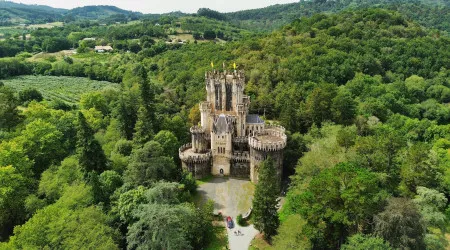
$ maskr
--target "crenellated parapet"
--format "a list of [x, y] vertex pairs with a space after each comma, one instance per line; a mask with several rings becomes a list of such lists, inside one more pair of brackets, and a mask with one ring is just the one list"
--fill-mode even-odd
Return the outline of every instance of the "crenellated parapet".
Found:
[[235, 162], [250, 162], [250, 154], [247, 152], [234, 152], [232, 156], [232, 160]]
[[215, 70], [213, 71], [207, 71], [205, 74], [205, 78], [208, 85], [208, 80], [209, 80], [213, 79], [218, 81], [224, 79], [228, 78], [226, 77], [231, 77], [232, 79], [236, 79], [245, 82], [245, 74], [243, 70], [227, 71], [228, 70], [222, 71]]
[[247, 143], [248, 141], [248, 137], [244, 136], [235, 136], [237, 137], [233, 137], [232, 142], [235, 143]]
[[192, 148], [192, 144], [190, 143], [189, 143], [182, 145], [179, 149], [179, 154], [182, 155], [180, 154], [188, 149]]
[[212, 159], [211, 158], [212, 155], [210, 151], [205, 153], [196, 153], [192, 151], [192, 144], [188, 143], [179, 148], [179, 156], [182, 161], [186, 163], [203, 163], [208, 162]]
[[270, 141], [263, 142], [265, 141], [260, 140], [256, 137], [249, 137], [249, 145], [253, 148], [260, 151], [279, 151], [285, 148], [286, 146], [286, 141], [280, 141], [276, 142]]
[[249, 137], [248, 142], [249, 142], [249, 146], [257, 150], [262, 151], [277, 151], [281, 150], [285, 148], [287, 143], [287, 137], [284, 132], [284, 128], [280, 126], [272, 126], [271, 128], [267, 128], [263, 131], [256, 134], [256, 135]]
[[265, 127], [268, 130], [277, 130], [283, 133], [284, 135], [285, 131], [285, 128], [282, 126], [274, 124], [266, 124]]

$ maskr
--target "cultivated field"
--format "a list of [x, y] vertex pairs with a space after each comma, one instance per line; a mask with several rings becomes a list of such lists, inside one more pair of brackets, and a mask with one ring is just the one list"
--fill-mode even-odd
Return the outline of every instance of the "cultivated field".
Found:
[[103, 81], [96, 81], [85, 78], [72, 77], [44, 76], [21, 76], [8, 79], [2, 81], [6, 86], [10, 86], [18, 91], [29, 88], [35, 88], [41, 92], [45, 99], [50, 100], [61, 100], [69, 104], [74, 104], [78, 102], [81, 95], [88, 92], [105, 89], [106, 88], [116, 88], [119, 86], [114, 83]]

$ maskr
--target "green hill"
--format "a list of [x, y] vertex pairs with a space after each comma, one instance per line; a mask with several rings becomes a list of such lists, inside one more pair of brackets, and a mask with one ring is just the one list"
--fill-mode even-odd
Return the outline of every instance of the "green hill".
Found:
[[140, 14], [142, 13], [125, 10], [119, 8], [114, 6], [109, 6], [104, 5], [100, 6], [87, 6], [75, 8], [71, 10], [69, 10], [66, 14], [66, 16], [70, 15], [76, 18], [95, 19], [104, 19], [114, 15], [123, 15], [127, 16], [134, 15], [139, 16], [143, 14]]
[[6, 1], [0, 1], [0, 25], [4, 26], [7, 25], [25, 23], [31, 23], [29, 24], [52, 22], [59, 20], [62, 16], [67, 10], [54, 8], [48, 6], [38, 5], [30, 5], [22, 4]]
[[446, 0], [435, 1], [423, 0], [338, 0], [334, 1], [320, 0], [314, 0], [310, 1], [301, 1], [297, 3], [275, 5], [264, 8], [258, 9], [247, 10], [229, 13], [225, 13], [226, 17], [232, 22], [242, 27], [263, 30], [273, 30], [290, 23], [297, 18], [308, 17], [318, 13], [335, 13], [347, 9], [359, 9], [373, 7], [383, 8], [400, 12], [400, 13], [426, 27], [435, 28], [445, 31], [450, 32], [450, 1]]
[[30, 5], [22, 4], [6, 1], [0, 1], [0, 26], [5, 26], [22, 24], [32, 24], [45, 23], [65, 20], [68, 21], [84, 19], [108, 21], [110, 20], [107, 18], [115, 17], [114, 21], [118, 16], [123, 19], [134, 18], [142, 15], [141, 13], [124, 10], [113, 6], [87, 6], [71, 9], [72, 10], [53, 8], [48, 6], [38, 5]]

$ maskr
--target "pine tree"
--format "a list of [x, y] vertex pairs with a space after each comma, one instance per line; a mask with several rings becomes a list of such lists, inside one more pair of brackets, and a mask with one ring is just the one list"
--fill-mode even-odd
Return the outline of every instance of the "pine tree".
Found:
[[79, 162], [86, 172], [96, 171], [94, 172], [100, 173], [104, 171], [107, 164], [107, 160], [102, 148], [100, 144], [94, 137], [94, 132], [88, 124], [84, 115], [80, 112], [78, 112], [77, 137], [77, 151], [79, 155]]
[[262, 162], [259, 169], [258, 178], [258, 182], [256, 186], [253, 202], [253, 211], [255, 228], [264, 233], [265, 239], [270, 240], [272, 236], [276, 234], [276, 231], [279, 225], [279, 220], [276, 207], [277, 203], [277, 199], [279, 192], [279, 183], [273, 160], [270, 157]]
[[140, 68], [139, 70], [139, 74], [141, 79], [140, 84], [140, 91], [141, 105], [145, 110], [147, 114], [146, 115], [148, 120], [146, 121], [150, 123], [151, 124], [147, 125], [147, 126], [151, 128], [155, 131], [156, 120], [155, 115], [155, 93], [154, 86], [149, 82], [147, 74], [144, 68]]
[[119, 127], [122, 133], [125, 137], [128, 140], [132, 140], [135, 126], [137, 121], [137, 112], [131, 103], [131, 99], [130, 96], [124, 95], [122, 96], [121, 96], [118, 102], [119, 102], [117, 108], [117, 118], [119, 123]]
[[150, 120], [151, 120], [148, 113], [144, 107], [142, 106], [141, 105], [138, 111], [138, 118], [135, 127], [135, 132], [133, 135], [133, 141], [137, 144], [143, 145], [144, 144], [149, 141], [154, 136], [153, 131]]

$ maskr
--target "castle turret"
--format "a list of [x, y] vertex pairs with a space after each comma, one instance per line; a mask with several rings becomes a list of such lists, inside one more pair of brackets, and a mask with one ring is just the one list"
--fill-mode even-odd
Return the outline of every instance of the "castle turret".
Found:
[[192, 148], [193, 152], [198, 153], [203, 153], [208, 151], [207, 135], [204, 128], [198, 126], [194, 126], [190, 128], [190, 129], [192, 140]]
[[211, 131], [211, 103], [209, 102], [204, 102], [200, 103], [201, 124], [202, 128], [204, 128], [205, 129], [205, 133], [208, 133], [208, 135]]
[[268, 155], [273, 159], [279, 180], [281, 180], [282, 174], [282, 170], [283, 150], [286, 146], [287, 142], [287, 138], [285, 134], [285, 130], [283, 127], [275, 125], [266, 125], [264, 130], [255, 134], [254, 136], [249, 136], [248, 142], [250, 147], [250, 178], [252, 182], [257, 183], [258, 181], [258, 170], [261, 162], [267, 159]]

